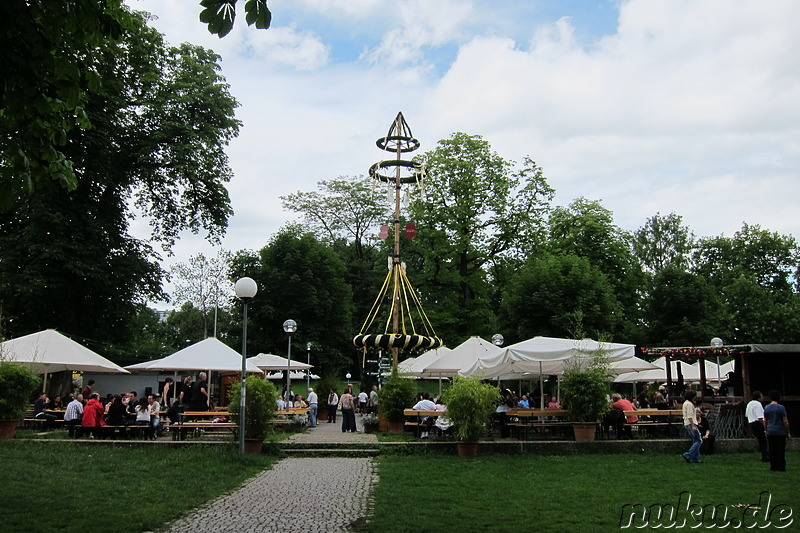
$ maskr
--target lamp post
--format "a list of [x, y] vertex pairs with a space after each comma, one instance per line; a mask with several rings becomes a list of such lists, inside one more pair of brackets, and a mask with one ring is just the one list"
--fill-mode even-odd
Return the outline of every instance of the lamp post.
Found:
[[297, 324], [293, 319], [288, 319], [283, 324], [283, 329], [288, 335], [287, 375], [286, 390], [286, 397], [287, 407], [290, 400], [291, 394], [291, 345], [291, 336], [297, 329]]
[[257, 292], [257, 285], [255, 281], [248, 277], [244, 277], [236, 281], [235, 286], [235, 295], [243, 301], [243, 329], [242, 352], [241, 382], [240, 401], [239, 432], [239, 442], [240, 454], [244, 454], [245, 414], [246, 382], [247, 333], [247, 313], [249, 300], [255, 296]]
[[[311, 343], [307, 341], [306, 349], [307, 347], [307, 364], [310, 365], [310, 355]], [[310, 388], [310, 368], [308, 368], [307, 370], [306, 368], [307, 380], [307, 384], [306, 389]]]
[[[710, 342], [711, 346], [714, 350], [716, 355], [717, 370], [718, 378], [718, 388], [721, 389], [721, 370], [719, 358], [719, 350], [723, 347], [724, 343], [722, 339], [718, 337], [713, 337]], [[720, 394], [722, 393], [720, 389]]]

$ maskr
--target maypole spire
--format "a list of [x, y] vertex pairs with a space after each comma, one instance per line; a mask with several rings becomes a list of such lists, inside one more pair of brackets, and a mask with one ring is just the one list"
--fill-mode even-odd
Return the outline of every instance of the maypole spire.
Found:
[[[400, 111], [393, 122], [386, 136], [376, 140], [377, 147], [394, 154], [396, 158], [378, 161], [369, 168], [369, 177], [394, 186], [393, 254], [389, 261], [389, 271], [379, 294], [360, 332], [354, 339], [353, 344], [366, 350], [373, 348], [392, 349], [394, 367], [398, 362], [399, 349], [432, 349], [442, 346], [442, 341], [437, 337], [423, 309], [419, 298], [406, 275], [405, 266], [400, 259], [400, 232], [401, 190], [403, 185], [421, 185], [424, 173], [420, 163], [403, 159], [403, 154], [416, 151], [420, 146]], [[379, 317], [378, 325], [385, 318], [384, 331], [377, 333], [368, 333]], [[383, 304], [389, 299], [388, 312], [382, 316]], [[415, 324], [421, 324], [422, 332], [416, 331]]]

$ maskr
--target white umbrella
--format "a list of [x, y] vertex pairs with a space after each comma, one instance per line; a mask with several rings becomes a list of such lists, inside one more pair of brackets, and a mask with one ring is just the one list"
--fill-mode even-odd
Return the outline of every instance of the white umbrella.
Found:
[[454, 348], [423, 368], [421, 371], [421, 377], [452, 377], [459, 373], [460, 370], [476, 362], [478, 359], [489, 356], [498, 352], [499, 348], [490, 342], [476, 336], [470, 338], [458, 346]]
[[13, 339], [0, 343], [0, 352], [6, 360], [16, 362], [27, 366], [35, 373], [52, 373], [62, 371], [98, 372], [119, 373], [129, 373], [128, 371], [93, 351], [52, 329], [48, 329], [40, 332]]
[[398, 371], [403, 374], [409, 376], [415, 376], [419, 377], [423, 375], [423, 370], [428, 366], [439, 360], [453, 351], [445, 346], [428, 351], [413, 359], [411, 363], [406, 362], [412, 359], [409, 359], [398, 365]]
[[[241, 372], [242, 362], [241, 354], [215, 338], [211, 337], [176, 352], [162, 359], [131, 365], [125, 368], [137, 370], [192, 370], [201, 371], [205, 370], [227, 372]], [[258, 367], [250, 363], [248, 358], [245, 369], [249, 373], [263, 373]]]
[[[272, 354], [262, 354], [248, 358], [248, 362], [263, 370], [268, 371], [278, 370], [283, 371], [287, 369], [288, 359]], [[293, 359], [288, 367], [292, 370], [304, 370], [313, 368], [313, 365], [311, 365], [294, 360]]]
[[593, 354], [600, 352], [604, 353], [610, 363], [634, 357], [635, 346], [630, 344], [602, 343], [589, 339], [578, 340], [544, 337], [534, 337], [534, 338], [506, 347], [486, 357], [482, 357], [468, 366], [462, 367], [459, 373], [465, 376], [477, 376], [489, 379], [500, 376], [532, 374], [544, 375], [561, 374], [567, 361], [577, 358], [584, 358], [588, 361]]
[[[613, 382], [620, 383], [647, 382], [662, 382], [666, 380], [666, 358], [660, 357], [652, 363], [659, 368], [637, 372], [631, 372], [618, 375]], [[678, 369], [679, 367], [685, 381], [699, 381], [699, 367], [695, 367], [682, 361], [671, 360], [672, 374], [673, 378], [678, 375]]]

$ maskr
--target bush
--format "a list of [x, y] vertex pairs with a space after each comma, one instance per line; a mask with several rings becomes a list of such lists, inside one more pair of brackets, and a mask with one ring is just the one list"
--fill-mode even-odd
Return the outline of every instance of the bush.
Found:
[[395, 367], [383, 386], [379, 393], [379, 403], [380, 411], [387, 420], [396, 422], [404, 420], [404, 410], [413, 406], [414, 402], [414, 393], [415, 387], [413, 381], [400, 376]]
[[474, 378], [467, 378], [456, 376], [452, 385], [443, 395], [442, 402], [448, 407], [444, 416], [450, 419], [453, 424], [456, 437], [459, 441], [472, 442], [477, 441], [491, 415], [502, 400], [499, 390], [494, 386]]
[[[274, 385], [269, 381], [256, 376], [248, 376], [246, 380], [245, 411], [245, 425], [244, 434], [246, 438], [261, 439], [266, 438], [273, 428], [272, 420], [276, 414], [277, 408], [276, 400], [278, 393]], [[241, 426], [239, 419], [240, 403], [240, 386], [231, 388], [229, 411], [232, 415], [233, 420]]]
[[32, 393], [39, 383], [39, 379], [25, 367], [19, 364], [4, 361], [0, 363], [0, 409], [0, 420], [11, 420], [23, 417], [30, 403]]
[[605, 359], [601, 354], [592, 359], [588, 365], [575, 364], [570, 366], [564, 371], [560, 387], [563, 407], [571, 412], [570, 417], [572, 421], [586, 424], [598, 422], [609, 408], [609, 398], [610, 390]]

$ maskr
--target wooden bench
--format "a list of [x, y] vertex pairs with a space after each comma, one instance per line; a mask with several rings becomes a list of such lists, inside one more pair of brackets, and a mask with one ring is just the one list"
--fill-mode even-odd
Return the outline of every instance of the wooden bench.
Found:
[[668, 434], [672, 434], [673, 428], [680, 428], [682, 425], [682, 409], [663, 409], [647, 408], [631, 411], [624, 411], [625, 417], [632, 416], [640, 417], [638, 421], [633, 423], [625, 423], [640, 432], [643, 430], [650, 432], [657, 429], [661, 430], [666, 428]]
[[[428, 410], [417, 410], [408, 408], [410, 409], [404, 409], [404, 429], [414, 430], [416, 436], [419, 437], [423, 427], [428, 427], [428, 424], [422, 422], [427, 417], [431, 417], [435, 420], [438, 416], [446, 416], [446, 411]], [[431, 429], [435, 426], [431, 423]]]
[[173, 440], [185, 440], [190, 432], [195, 436], [199, 436], [205, 434], [217, 434], [230, 431], [234, 439], [238, 436], [238, 424], [228, 421], [220, 422], [213, 419], [224, 418], [229, 421], [230, 413], [226, 411], [186, 411], [178, 415], [178, 421], [169, 425], [170, 432]]

